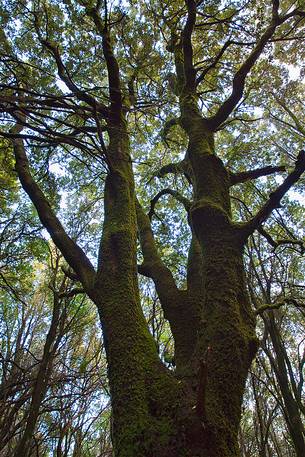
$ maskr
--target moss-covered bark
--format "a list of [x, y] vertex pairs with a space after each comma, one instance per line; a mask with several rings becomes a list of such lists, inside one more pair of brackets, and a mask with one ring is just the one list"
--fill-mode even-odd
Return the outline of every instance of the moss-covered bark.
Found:
[[[184, 457], [238, 457], [237, 435], [243, 391], [248, 369], [255, 350], [254, 322], [246, 292], [243, 272], [242, 251], [246, 236], [241, 228], [231, 222], [229, 198], [229, 177], [220, 159], [215, 156], [213, 133], [206, 130], [190, 100], [184, 97], [181, 124], [189, 137], [189, 145], [185, 160], [194, 192], [193, 202], [188, 213], [193, 235], [188, 264], [188, 287], [186, 291], [179, 291], [170, 273], [163, 264], [158, 254], [147, 218], [137, 215], [136, 202], [127, 131], [124, 119], [117, 116], [108, 122], [110, 142], [107, 152], [109, 171], [105, 185], [105, 216], [97, 274], [87, 259], [86, 264], [81, 262], [85, 254], [67, 236], [26, 168], [20, 168], [27, 156], [18, 143], [15, 149], [21, 178], [25, 188], [35, 203], [42, 221], [48, 220], [48, 228], [55, 242], [62, 248], [67, 260], [77, 273], [87, 293], [98, 306], [104, 333], [113, 410], [113, 440], [116, 457]], [[144, 258], [143, 270], [153, 278], [166, 316], [170, 323], [175, 338], [177, 369], [175, 373], [167, 371], [159, 359], [154, 341], [148, 330], [140, 304], [137, 277], [136, 252], [138, 227]]]
[[[135, 201], [130, 161], [117, 162], [107, 179], [105, 190], [105, 219], [100, 262], [94, 297], [99, 307], [104, 333], [107, 354], [114, 420], [113, 434], [116, 456], [200, 456], [204, 457], [223, 456], [234, 457], [238, 455], [237, 438], [243, 390], [249, 366], [255, 351], [254, 323], [245, 288], [242, 258], [243, 241], [238, 229], [231, 223], [228, 191], [229, 187], [227, 174], [220, 160], [210, 154], [200, 154], [197, 147], [194, 155], [191, 146], [187, 152], [192, 165], [195, 196], [190, 216], [194, 237], [189, 258], [188, 291], [179, 291], [170, 286], [168, 295], [163, 289], [156, 259], [150, 266], [146, 263], [146, 269], [155, 273], [154, 278], [167, 317], [170, 321], [175, 339], [177, 363], [176, 373], [170, 373], [160, 362], [153, 339], [149, 333], [141, 308], [138, 293], [136, 263], [136, 241], [137, 229]], [[145, 224], [142, 219], [142, 243], [149, 257], [154, 252]], [[129, 146], [120, 140], [115, 147], [121, 151]], [[194, 259], [198, 262], [196, 270]]]
[[202, 141], [191, 136], [188, 152], [193, 171], [194, 201], [190, 215], [192, 227], [201, 245], [202, 257], [202, 267], [204, 282], [204, 298], [199, 343], [201, 362], [204, 366], [204, 378], [198, 380], [198, 389], [202, 391], [201, 410], [203, 421], [210, 432], [206, 456], [238, 456], [237, 436], [243, 393], [249, 367], [256, 350], [255, 324], [246, 289], [242, 256], [243, 246], [245, 239], [239, 226], [232, 223], [231, 219], [229, 193], [229, 179], [228, 174], [220, 159], [214, 155], [212, 132], [202, 133]]
[[177, 400], [179, 387], [172, 375], [161, 363], [158, 357], [155, 343], [149, 332], [140, 304], [137, 280], [136, 249], [137, 227], [133, 178], [129, 154], [127, 135], [122, 122], [120, 129], [113, 129], [110, 138], [109, 155], [112, 167], [105, 183], [105, 214], [98, 272], [92, 298], [98, 306], [102, 322], [106, 349], [113, 411], [113, 442], [116, 455], [120, 457], [159, 455], [170, 446], [170, 441], [174, 427], [172, 426], [174, 405]]

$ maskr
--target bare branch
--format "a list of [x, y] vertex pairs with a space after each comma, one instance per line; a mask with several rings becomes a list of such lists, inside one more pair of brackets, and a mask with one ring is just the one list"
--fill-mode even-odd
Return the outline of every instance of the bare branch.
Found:
[[151, 219], [154, 214], [154, 209], [157, 203], [162, 196], [167, 195], [171, 195], [178, 201], [183, 204], [183, 205], [188, 213], [189, 210], [191, 205], [191, 202], [177, 191], [173, 190], [169, 188], [168, 188], [161, 190], [151, 201], [151, 206], [148, 215], [150, 219]]
[[230, 176], [230, 184], [231, 186], [251, 180], [256, 179], [260, 177], [270, 175], [274, 173], [282, 172], [286, 171], [286, 167], [284, 166], [268, 166], [256, 169], [238, 173], [231, 173]]
[[288, 191], [299, 179], [305, 170], [305, 151], [301, 150], [298, 156], [295, 166], [294, 170], [288, 175], [284, 181], [274, 192], [270, 194], [270, 198], [260, 210], [254, 218], [248, 222], [244, 228], [245, 232], [248, 236], [261, 226], [268, 218], [274, 209], [280, 206], [280, 201]]

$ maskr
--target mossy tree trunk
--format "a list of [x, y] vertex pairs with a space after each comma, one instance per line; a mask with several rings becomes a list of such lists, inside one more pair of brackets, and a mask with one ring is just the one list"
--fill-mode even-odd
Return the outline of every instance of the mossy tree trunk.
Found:
[[154, 340], [148, 329], [141, 307], [137, 280], [136, 245], [137, 237], [136, 205], [133, 178], [124, 121], [122, 120], [120, 128], [114, 127], [110, 134], [109, 156], [112, 168], [107, 178], [105, 188], [105, 213], [98, 272], [92, 297], [98, 307], [102, 322], [107, 356], [113, 413], [113, 442], [116, 454], [120, 456], [150, 455], [162, 455], [161, 441], [167, 446], [169, 431], [172, 427], [172, 418], [170, 414], [179, 387], [171, 375], [159, 360]]
[[[193, 170], [201, 169], [199, 183], [194, 182], [195, 198], [189, 212], [194, 237], [189, 258], [189, 288], [183, 291], [177, 288], [169, 270], [163, 264], [156, 247], [148, 218], [137, 203], [138, 224], [144, 259], [141, 272], [153, 278], [166, 316], [170, 323], [175, 341], [177, 369], [175, 373], [168, 371], [159, 360], [154, 342], [148, 331], [141, 309], [138, 295], [136, 261], [136, 210], [130, 161], [122, 159], [119, 172], [109, 173], [105, 190], [105, 218], [99, 270], [95, 292], [101, 315], [108, 359], [114, 423], [113, 433], [116, 456], [127, 456], [238, 456], [237, 436], [243, 391], [250, 363], [255, 352], [254, 320], [245, 288], [242, 258], [243, 243], [246, 239], [230, 220], [229, 201], [229, 177], [219, 159], [204, 149], [201, 154], [197, 149], [198, 163], [194, 157]], [[127, 142], [116, 150], [128, 149]], [[188, 153], [192, 156], [191, 146]]]

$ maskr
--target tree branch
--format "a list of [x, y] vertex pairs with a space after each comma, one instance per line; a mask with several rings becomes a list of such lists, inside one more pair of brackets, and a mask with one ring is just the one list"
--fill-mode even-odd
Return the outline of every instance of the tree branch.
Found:
[[170, 129], [174, 126], [179, 125], [180, 120], [178, 119], [180, 118], [171, 118], [165, 122], [164, 126], [161, 132], [161, 136], [162, 140], [166, 142], [168, 133], [169, 133]]
[[182, 162], [177, 162], [179, 163], [170, 163], [166, 165], [165, 165], [159, 169], [155, 176], [159, 178], [162, 178], [168, 174], [174, 174], [181, 173], [183, 172], [182, 167]]
[[108, 73], [108, 77], [109, 91], [111, 103], [111, 112], [116, 118], [118, 115], [119, 121], [122, 110], [123, 103], [122, 102], [122, 96], [120, 78], [119, 66], [117, 61], [114, 55], [112, 46], [111, 42], [109, 26], [108, 24], [107, 1], [105, 3], [105, 18], [104, 23], [100, 16], [97, 8], [87, 9], [87, 13], [93, 20], [96, 26], [97, 31], [101, 35], [102, 39], [102, 46], [107, 68]]
[[305, 252], [305, 248], [304, 243], [302, 240], [294, 239], [282, 239], [274, 240], [270, 234], [261, 226], [257, 228], [258, 232], [262, 235], [273, 248], [273, 253], [279, 246], [286, 245], [296, 245], [300, 247], [300, 251], [298, 251], [301, 255]]
[[144, 275], [153, 279], [160, 299], [163, 303], [167, 303], [168, 296], [179, 292], [171, 272], [163, 263], [159, 254], [154, 238], [149, 217], [145, 213], [142, 207], [138, 201], [136, 201], [136, 205], [138, 228], [139, 238], [144, 260], [143, 264], [138, 267], [139, 272]]
[[109, 111], [107, 107], [98, 101], [88, 93], [82, 90], [74, 83], [67, 70], [61, 58], [58, 47], [49, 41], [44, 39], [40, 37], [40, 41], [49, 51], [53, 56], [55, 60], [58, 70], [58, 74], [60, 78], [78, 99], [85, 102], [106, 118], [109, 116]]
[[305, 136], [305, 129], [298, 118], [288, 107], [281, 99], [274, 95], [273, 95], [278, 104], [285, 110], [295, 123], [295, 126], [290, 126], [292, 127], [298, 131], [304, 136]]
[[196, 82], [196, 86], [197, 86], [202, 82], [209, 71], [216, 67], [217, 64], [220, 60], [227, 48], [232, 44], [233, 44], [233, 41], [229, 40], [225, 42], [225, 43], [217, 55], [212, 63], [202, 71], [200, 75], [197, 77]]
[[[273, 248], [274, 252], [279, 246], [284, 245], [292, 244], [293, 245], [298, 245], [300, 248], [300, 253], [303, 254], [305, 250], [304, 242], [295, 238], [274, 240], [270, 234], [261, 226], [260, 225], [257, 229], [257, 230], [267, 241]], [[251, 218], [253, 218], [253, 214], [252, 213], [246, 204], [240, 199], [235, 196], [230, 197], [234, 199], [241, 203]], [[293, 237], [293, 233], [289, 235]]]
[[61, 299], [62, 298], [70, 298], [76, 296], [74, 295], [83, 294], [85, 293], [85, 290], [82, 288], [75, 288], [73, 289], [69, 290], [71, 291], [63, 292], [59, 293], [58, 297]]
[[190, 171], [188, 165], [187, 159], [183, 159], [182, 161], [175, 163], [170, 163], [161, 167], [158, 171], [154, 176], [159, 177], [157, 178], [162, 178], [168, 174], [179, 174], [177, 173], [184, 174], [184, 175], [190, 184], [191, 184]]
[[230, 176], [230, 184], [231, 186], [251, 180], [256, 179], [260, 177], [269, 175], [274, 173], [287, 171], [285, 166], [267, 166], [265, 167], [256, 169], [238, 173], [231, 173]]
[[290, 18], [294, 16], [305, 16], [305, 12], [298, 9], [293, 10], [292, 12], [284, 16], [280, 16], [278, 12], [279, 2], [275, 0], [273, 1], [272, 16], [272, 20], [259, 40], [253, 50], [241, 66], [234, 76], [233, 81], [233, 85], [231, 94], [220, 107], [215, 115], [207, 119], [208, 125], [212, 130], [216, 130], [228, 117], [233, 111], [236, 106], [243, 95], [246, 79], [250, 71], [262, 53], [266, 45], [272, 37], [275, 32], [277, 27]]
[[[46, 228], [55, 244], [62, 253], [68, 263], [78, 276], [87, 291], [92, 287], [95, 277], [95, 271], [93, 266], [83, 251], [67, 234], [51, 207], [47, 199], [33, 178], [30, 169], [22, 138], [16, 138], [12, 140], [16, 163], [16, 168], [21, 184], [33, 203], [38, 213], [38, 215], [44, 227]], [[12, 135], [20, 133], [23, 127], [17, 123], [11, 130]]]
[[186, 23], [184, 29], [182, 33], [182, 42], [184, 61], [185, 87], [186, 91], [194, 92], [196, 85], [196, 71], [193, 64], [193, 49], [191, 39], [193, 31], [196, 21], [196, 2], [193, 0], [185, 0], [188, 12]]
[[281, 185], [271, 194], [269, 199], [252, 220], [249, 221], [244, 228], [244, 229], [248, 236], [261, 226], [267, 219], [275, 208], [279, 207], [280, 202], [283, 197], [288, 191], [299, 179], [305, 170], [305, 151], [301, 150], [298, 156], [295, 166], [294, 170], [289, 174]]
[[283, 301], [272, 304], [266, 304], [261, 306], [254, 311], [255, 315], [260, 315], [264, 312], [267, 311], [272, 311], [281, 307], [287, 304], [291, 304], [299, 308], [304, 308], [305, 306], [305, 305], [300, 304], [298, 301], [292, 298], [287, 298], [283, 300]]
[[162, 189], [151, 201], [151, 206], [148, 215], [149, 219], [151, 219], [154, 213], [154, 210], [155, 206], [160, 198], [164, 195], [171, 195], [178, 201], [183, 204], [183, 205], [188, 213], [189, 210], [191, 205], [191, 202], [177, 191], [173, 190], [169, 188], [165, 188], [167, 189]]

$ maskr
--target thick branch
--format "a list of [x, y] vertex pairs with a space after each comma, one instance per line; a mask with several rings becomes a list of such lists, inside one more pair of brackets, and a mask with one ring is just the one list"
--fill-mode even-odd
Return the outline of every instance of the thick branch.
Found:
[[181, 161], [176, 163], [170, 163], [160, 168], [158, 172], [153, 176], [155, 176], [159, 178], [162, 178], [168, 174], [184, 174], [184, 175], [190, 184], [191, 184], [190, 170], [188, 164], [187, 159], [186, 161], [185, 159]]
[[284, 196], [289, 190], [299, 179], [305, 170], [305, 151], [301, 150], [298, 157], [294, 170], [288, 175], [284, 181], [274, 192], [270, 194], [270, 198], [260, 210], [255, 217], [246, 224], [245, 230], [248, 235], [252, 233], [262, 225], [268, 218], [272, 212], [275, 208], [279, 207], [281, 200]]
[[291, 304], [295, 306], [295, 307], [302, 308], [305, 306], [301, 304], [296, 300], [292, 298], [287, 298], [283, 300], [283, 301], [272, 304], [266, 304], [261, 306], [255, 310], [255, 314], [258, 315], [260, 315], [264, 313], [262, 312], [268, 311], [272, 311], [278, 309], [283, 306], [287, 304]]
[[181, 165], [182, 162], [177, 162], [179, 163], [170, 163], [166, 165], [165, 165], [159, 169], [155, 176], [159, 178], [162, 178], [168, 174], [173, 174], [182, 173], [183, 171]]
[[296, 8], [286, 15], [281, 18], [282, 23], [283, 22], [291, 18], [291, 17], [295, 17], [297, 16], [301, 18], [304, 18], [305, 16], [305, 11], [301, 10], [297, 8]]
[[303, 17], [305, 14], [303, 11], [296, 9], [284, 16], [279, 16], [278, 12], [279, 2], [273, 1], [272, 19], [270, 23], [252, 51], [236, 73], [233, 79], [233, 85], [231, 94], [220, 107], [216, 114], [208, 119], [208, 123], [211, 129], [215, 130], [227, 119], [243, 96], [246, 79], [250, 71], [262, 53], [266, 45], [272, 37], [276, 30], [276, 28], [284, 22], [292, 17], [297, 16]]
[[161, 136], [162, 140], [166, 141], [167, 140], [167, 136], [170, 130], [173, 126], [179, 125], [180, 120], [177, 118], [172, 118], [165, 122], [164, 126], [161, 132]]
[[[288, 239], [284, 239], [274, 240], [270, 234], [261, 226], [260, 225], [257, 229], [257, 230], [267, 241], [274, 249], [273, 248], [274, 252], [279, 246], [292, 244], [293, 245], [298, 245], [300, 248], [300, 252], [302, 255], [305, 249], [304, 242], [300, 240], [294, 238]], [[241, 203], [251, 218], [253, 218], [253, 214], [245, 203], [245, 202], [235, 196], [230, 197], [234, 199]], [[293, 236], [292, 234], [289, 235]]]
[[238, 173], [231, 173], [230, 176], [230, 184], [231, 186], [251, 180], [264, 176], [279, 172], [283, 172], [286, 170], [285, 166], [268, 166], [261, 168], [247, 171]]
[[171, 272], [163, 263], [159, 254], [154, 238], [149, 217], [145, 213], [139, 202], [137, 200], [136, 204], [139, 238], [144, 259], [143, 264], [139, 268], [140, 273], [153, 279], [161, 302], [166, 303], [168, 297], [178, 292], [178, 290]]
[[85, 293], [85, 290], [82, 288], [74, 288], [69, 291], [60, 293], [59, 296], [59, 298], [70, 298], [76, 296], [74, 295], [83, 294]]
[[96, 7], [89, 10], [87, 10], [87, 14], [92, 18], [95, 24], [98, 31], [102, 38], [102, 46], [107, 68], [108, 74], [109, 91], [111, 103], [111, 110], [113, 115], [121, 114], [122, 106], [122, 96], [120, 84], [120, 77], [119, 66], [117, 61], [114, 55], [112, 46], [111, 41], [107, 15], [107, 11], [105, 11], [105, 21], [103, 22]]
[[189, 91], [193, 92], [195, 89], [196, 83], [195, 85], [196, 77], [196, 71], [193, 64], [193, 49], [191, 39], [196, 20], [196, 2], [193, 0], [185, 0], [188, 12], [186, 23], [182, 35], [182, 41], [184, 61], [185, 87]]
[[276, 24], [273, 20], [264, 33], [252, 52], [241, 66], [235, 75], [233, 79], [233, 85], [231, 94], [220, 107], [216, 114], [208, 119], [208, 123], [209, 123], [212, 129], [216, 129], [227, 119], [243, 96], [246, 78], [252, 68], [261, 54], [265, 46], [274, 33], [276, 29]]
[[164, 195], [171, 195], [178, 201], [183, 204], [183, 205], [188, 213], [189, 210], [191, 205], [191, 202], [186, 198], [178, 192], [169, 188], [165, 188], [167, 189], [162, 189], [151, 201], [151, 205], [150, 210], [148, 215], [150, 219], [151, 219], [154, 213], [154, 210], [155, 206], [160, 198]]
[[[90, 261], [82, 250], [66, 233], [63, 227], [51, 207], [47, 199], [31, 175], [29, 164], [22, 139], [19, 138], [12, 140], [16, 162], [16, 169], [22, 186], [32, 201], [38, 213], [40, 220], [49, 233], [55, 244], [62, 253], [68, 263], [78, 276], [87, 291], [93, 286], [93, 282], [95, 278], [95, 271]], [[12, 130], [13, 135], [21, 131], [22, 127], [17, 124]]]

